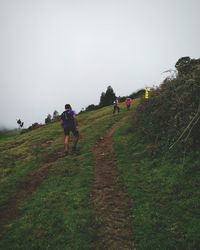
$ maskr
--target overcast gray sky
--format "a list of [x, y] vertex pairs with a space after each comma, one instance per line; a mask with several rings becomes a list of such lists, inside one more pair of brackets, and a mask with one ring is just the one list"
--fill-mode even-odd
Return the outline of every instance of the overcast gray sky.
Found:
[[15, 127], [17, 118], [21, 118], [25, 123], [26, 127], [35, 122], [43, 122], [48, 113], [52, 114], [54, 110], [63, 111], [64, 104], [71, 103], [72, 107], [78, 112], [90, 104], [98, 104], [101, 92], [106, 90], [107, 86], [111, 85], [118, 96], [127, 95], [146, 86], [160, 85], [164, 76], [162, 72], [171, 68], [173, 69], [176, 62], [180, 57], [187, 56], [194, 58], [200, 58], [200, 0], [194, 0], [0, 0], [0, 126]]

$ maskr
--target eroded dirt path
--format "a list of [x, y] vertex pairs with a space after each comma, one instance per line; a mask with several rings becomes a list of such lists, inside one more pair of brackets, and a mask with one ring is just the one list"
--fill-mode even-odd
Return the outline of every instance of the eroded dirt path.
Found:
[[113, 153], [113, 148], [112, 139], [113, 133], [116, 127], [126, 119], [126, 117], [114, 125], [94, 148], [94, 153], [96, 161], [94, 173], [95, 177], [95, 181], [92, 194], [92, 200], [95, 208], [97, 225], [96, 227], [97, 233], [97, 239], [93, 247], [95, 250], [99, 249], [104, 250], [117, 250], [124, 249], [122, 250], [134, 249], [132, 238], [132, 233], [130, 224], [129, 213], [129, 209], [131, 205], [131, 201], [124, 190], [122, 186], [118, 181], [118, 173]]

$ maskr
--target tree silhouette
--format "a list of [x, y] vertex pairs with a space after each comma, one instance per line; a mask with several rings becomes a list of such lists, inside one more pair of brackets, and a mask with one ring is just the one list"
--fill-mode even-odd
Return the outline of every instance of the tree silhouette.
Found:
[[112, 87], [110, 86], [108, 86], [106, 92], [104, 93], [103, 91], [100, 98], [100, 102], [99, 106], [102, 107], [111, 105], [116, 98], [116, 96]]
[[45, 124], [47, 124], [51, 122], [51, 115], [49, 113], [47, 117], [45, 120]]

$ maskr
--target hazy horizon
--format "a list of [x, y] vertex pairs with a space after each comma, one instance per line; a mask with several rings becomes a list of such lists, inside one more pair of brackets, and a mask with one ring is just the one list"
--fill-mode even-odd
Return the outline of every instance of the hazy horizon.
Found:
[[196, 59], [200, 57], [200, 36], [199, 32], [200, 22], [199, 10], [200, 6], [200, 1], [162, 0], [104, 0], [100, 1], [90, 0], [38, 0], [34, 1], [28, 0], [0, 0], [0, 89], [0, 127], [12, 128], [17, 127], [16, 119], [20, 118], [25, 124], [25, 128], [35, 122], [43, 123], [48, 114], [52, 115], [54, 110], [62, 112], [66, 103], [70, 103], [75, 111], [77, 112], [91, 104], [98, 104], [101, 93], [106, 91], [107, 86], [112, 86], [117, 96], [125, 96], [147, 86], [159, 85], [166, 75], [162, 73], [169, 69], [174, 69], [175, 64], [179, 58], [186, 56]]

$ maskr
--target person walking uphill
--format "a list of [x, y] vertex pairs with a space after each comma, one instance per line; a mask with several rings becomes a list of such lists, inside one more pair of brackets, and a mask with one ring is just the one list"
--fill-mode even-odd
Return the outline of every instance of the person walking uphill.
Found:
[[127, 110], [130, 111], [131, 104], [132, 102], [131, 98], [127, 97], [129, 98], [126, 98], [125, 102]]
[[72, 149], [72, 153], [78, 153], [77, 149], [77, 145], [79, 138], [78, 123], [75, 116], [75, 112], [72, 109], [70, 104], [66, 104], [65, 106], [65, 110], [61, 115], [61, 126], [63, 127], [64, 131], [64, 146], [65, 154], [68, 155], [69, 153], [69, 140], [70, 132], [72, 132], [74, 137], [73, 145]]
[[119, 104], [118, 98], [116, 98], [113, 103], [113, 114], [114, 116], [116, 112], [119, 113], [120, 111], [120, 107], [119, 109], [118, 102]]

